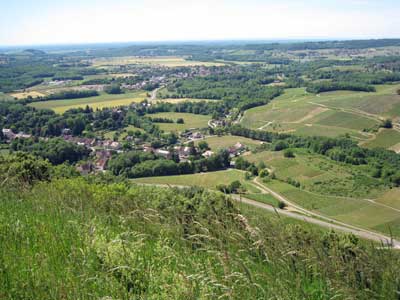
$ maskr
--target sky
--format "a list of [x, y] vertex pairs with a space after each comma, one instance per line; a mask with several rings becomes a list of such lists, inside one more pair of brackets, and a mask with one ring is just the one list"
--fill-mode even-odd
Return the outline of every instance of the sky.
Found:
[[375, 38], [400, 38], [400, 0], [246, 0], [75, 0], [0, 0], [0, 46], [23, 45], [39, 45], [85, 43], [152, 41], [217, 40], [288, 39], [352, 39]]

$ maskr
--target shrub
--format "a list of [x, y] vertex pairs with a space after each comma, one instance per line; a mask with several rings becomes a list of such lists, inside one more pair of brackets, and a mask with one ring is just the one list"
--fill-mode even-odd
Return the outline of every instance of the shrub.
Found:
[[111, 94], [122, 94], [123, 92], [123, 91], [120, 86], [121, 85], [117, 85], [113, 84], [115, 85], [110, 85], [105, 87], [104, 90], [106, 93]]
[[259, 172], [259, 176], [262, 178], [268, 177], [269, 173], [270, 172], [266, 169], [264, 169]]
[[284, 157], [287, 158], [293, 158], [295, 157], [294, 152], [290, 149], [286, 149], [283, 154], [284, 154]]
[[392, 120], [391, 119], [387, 119], [383, 121], [381, 125], [382, 128], [386, 128], [389, 129], [393, 128]]
[[176, 121], [177, 124], [184, 124], [184, 119], [182, 118], [178, 118]]
[[287, 206], [285, 202], [281, 201], [279, 201], [278, 206], [279, 209], [283, 209]]

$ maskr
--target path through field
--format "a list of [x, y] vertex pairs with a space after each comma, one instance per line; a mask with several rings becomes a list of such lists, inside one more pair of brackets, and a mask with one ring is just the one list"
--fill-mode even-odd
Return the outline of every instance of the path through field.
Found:
[[[303, 214], [286, 210], [276, 209], [275, 207], [253, 200], [249, 199], [241, 195], [229, 195], [233, 200], [266, 210], [267, 211], [313, 224], [327, 228], [353, 234], [361, 238], [381, 243], [385, 246], [390, 246], [395, 249], [400, 249], [400, 242], [382, 234], [381, 234], [340, 222], [307, 210], [291, 202], [284, 197], [270, 189], [265, 187], [258, 182], [256, 178], [253, 181], [255, 186], [263, 193], [269, 193], [280, 200], [291, 206]], [[148, 185], [166, 188], [174, 187], [179, 188], [187, 188], [190, 186], [158, 184], [148, 184], [140, 183], [143, 185]]]

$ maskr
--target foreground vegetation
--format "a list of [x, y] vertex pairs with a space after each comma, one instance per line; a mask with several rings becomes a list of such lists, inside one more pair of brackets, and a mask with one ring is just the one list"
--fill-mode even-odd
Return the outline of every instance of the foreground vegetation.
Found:
[[123, 182], [116, 183], [101, 177], [83, 179], [72, 174], [64, 179], [47, 163], [22, 156], [1, 161], [1, 177], [3, 184], [0, 190], [0, 295], [6, 299], [84, 299], [103, 298], [134, 299], [330, 299], [396, 299], [398, 292], [397, 272], [400, 259], [398, 253], [362, 242], [353, 236], [344, 236], [331, 232], [324, 233], [302, 223], [294, 222], [234, 204], [224, 196], [197, 189], [185, 190], [132, 186]]

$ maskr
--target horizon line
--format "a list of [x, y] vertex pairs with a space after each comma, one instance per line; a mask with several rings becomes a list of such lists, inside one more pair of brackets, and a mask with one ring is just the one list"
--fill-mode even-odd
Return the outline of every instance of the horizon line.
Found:
[[23, 44], [0, 44], [0, 49], [10, 48], [33, 47], [42, 47], [77, 46], [87, 46], [121, 44], [167, 44], [174, 43], [172, 44], [197, 43], [226, 43], [233, 42], [237, 43], [244, 42], [255, 42], [274, 43], [295, 42], [302, 43], [300, 42], [339, 41], [374, 40], [393, 40], [400, 39], [400, 37], [374, 37], [369, 37], [319, 37], [298, 37], [276, 38], [247, 38], [224, 39], [193, 39], [181, 40], [177, 39], [165, 40], [148, 40], [126, 41], [110, 41], [88, 42], [76, 42], [54, 43], [45, 43]]

